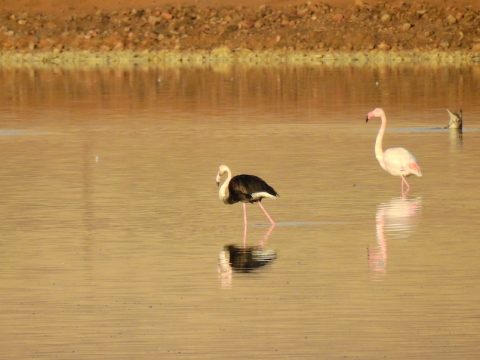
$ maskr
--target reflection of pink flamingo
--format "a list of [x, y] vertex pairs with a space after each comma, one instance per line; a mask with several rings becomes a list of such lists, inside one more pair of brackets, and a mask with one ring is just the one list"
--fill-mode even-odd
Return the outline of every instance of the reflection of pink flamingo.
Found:
[[[385, 113], [382, 108], [377, 108], [367, 114], [366, 121], [374, 117], [380, 117], [382, 122], [380, 129], [376, 138], [375, 147], [375, 155], [381, 167], [389, 173], [395, 176], [401, 176], [401, 183], [402, 195], [406, 195], [409, 191], [410, 187], [406, 179], [409, 175], [413, 174], [420, 177], [422, 176], [421, 170], [414, 156], [409, 151], [404, 148], [399, 147], [386, 149], [384, 152], [382, 148], [383, 137], [386, 126], [386, 118]], [[406, 185], [406, 191], [404, 191], [404, 185]]]
[[376, 213], [376, 233], [377, 247], [367, 248], [369, 266], [376, 274], [383, 275], [386, 273], [387, 258], [387, 244], [386, 231], [397, 237], [403, 237], [407, 236], [414, 225], [414, 219], [422, 207], [422, 202], [421, 198], [415, 199], [409, 199], [405, 197], [391, 199], [390, 202], [378, 205]]
[[367, 253], [369, 266], [375, 273], [383, 275], [386, 273], [387, 255], [387, 243], [385, 238], [384, 229], [384, 222], [383, 213], [379, 213], [377, 210], [376, 223], [376, 231], [377, 247], [370, 249], [370, 247], [367, 248]]

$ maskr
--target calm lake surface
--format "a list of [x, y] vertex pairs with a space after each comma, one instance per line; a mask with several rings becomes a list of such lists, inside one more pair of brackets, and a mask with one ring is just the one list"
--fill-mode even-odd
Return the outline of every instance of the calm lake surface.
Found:
[[[0, 69], [0, 147], [2, 158], [0, 173], [0, 359], [474, 359], [480, 354], [480, 183], [480, 67], [399, 67], [395, 68], [319, 67], [220, 67], [206, 68], [108, 70]], [[242, 205], [225, 206], [218, 198], [215, 176], [221, 163], [229, 165], [234, 174], [255, 174], [267, 180], [280, 194], [279, 200], [262, 202], [278, 225], [272, 229], [257, 205], [248, 205], [249, 227], [244, 247]], [[374, 157], [374, 143], [380, 120], [364, 121], [367, 111], [383, 106], [389, 119], [383, 147], [404, 146], [416, 156], [425, 176], [409, 179], [412, 188], [407, 197], [401, 198], [400, 179], [383, 172]], [[448, 123], [446, 108], [464, 111], [464, 133], [440, 129]], [[251, 256], [259, 267], [248, 272], [232, 257]]]

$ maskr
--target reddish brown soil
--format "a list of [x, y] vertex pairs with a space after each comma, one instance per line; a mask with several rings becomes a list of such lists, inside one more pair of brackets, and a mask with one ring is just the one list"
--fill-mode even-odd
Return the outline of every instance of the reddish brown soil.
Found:
[[0, 51], [17, 51], [21, 52], [83, 50], [105, 51], [118, 50], [183, 50], [212, 49], [221, 45], [233, 49], [244, 48], [254, 50], [305, 50], [326, 51], [330, 50], [359, 51], [376, 49], [388, 51], [393, 50], [447, 51], [454, 50], [480, 52], [480, 0], [380, 1], [366, 2], [361, 0], [287, 1], [182, 0], [168, 2], [163, 0], [81, 0], [0, 0]]

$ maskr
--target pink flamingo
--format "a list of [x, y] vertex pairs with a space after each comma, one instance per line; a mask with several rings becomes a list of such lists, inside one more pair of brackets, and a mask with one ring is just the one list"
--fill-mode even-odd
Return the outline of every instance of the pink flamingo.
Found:
[[[367, 123], [369, 119], [380, 116], [382, 123], [376, 138], [375, 147], [375, 155], [381, 167], [392, 175], [401, 177], [401, 181], [402, 197], [409, 193], [410, 187], [406, 179], [409, 175], [413, 174], [419, 177], [422, 177], [421, 169], [417, 162], [415, 157], [407, 150], [401, 147], [391, 148], [383, 151], [382, 147], [383, 137], [387, 122], [384, 110], [380, 108], [376, 108], [367, 114], [366, 121]], [[404, 184], [406, 187], [406, 192], [404, 189]]]

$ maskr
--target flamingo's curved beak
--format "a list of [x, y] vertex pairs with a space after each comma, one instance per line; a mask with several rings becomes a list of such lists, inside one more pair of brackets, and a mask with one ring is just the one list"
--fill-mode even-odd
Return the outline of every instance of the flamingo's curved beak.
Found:
[[217, 186], [218, 187], [220, 183], [220, 174], [217, 174], [216, 178], [216, 182]]
[[368, 123], [369, 118], [367, 114], [365, 121], [367, 122], [365, 123]]

